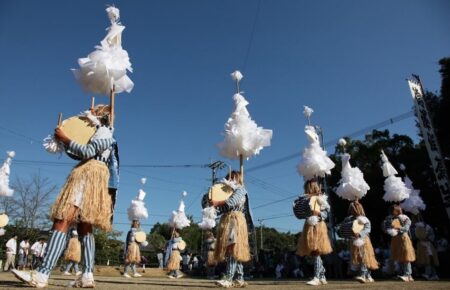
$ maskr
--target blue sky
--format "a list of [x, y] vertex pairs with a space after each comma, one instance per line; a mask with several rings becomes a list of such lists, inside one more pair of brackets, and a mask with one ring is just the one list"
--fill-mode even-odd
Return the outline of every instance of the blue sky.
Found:
[[[177, 208], [183, 190], [188, 191], [187, 213], [200, 218], [200, 196], [209, 186], [210, 170], [202, 168], [142, 168], [129, 165], [204, 164], [220, 158], [216, 146], [222, 139], [223, 126], [232, 111], [234, 86], [228, 74], [237, 69], [242, 70], [244, 77], [241, 86], [250, 104], [248, 110], [259, 125], [274, 130], [272, 146], [263, 150], [260, 155], [245, 163], [247, 169], [302, 150], [306, 142], [303, 129], [302, 105], [314, 107], [313, 121], [324, 128], [325, 140], [331, 140], [411, 110], [412, 102], [405, 78], [412, 73], [419, 74], [428, 90], [439, 91], [438, 59], [449, 55], [450, 41], [450, 3], [446, 1], [220, 1], [161, 1], [115, 1], [126, 29], [123, 35], [123, 46], [129, 53], [134, 70], [130, 77], [136, 84], [131, 94], [118, 94], [116, 128], [123, 168], [115, 228], [124, 231], [129, 227], [125, 213], [132, 197], [138, 193], [140, 176], [148, 176], [146, 203], [151, 215], [145, 226], [147, 231], [156, 221], [166, 221], [172, 210]], [[104, 36], [109, 23], [105, 11], [107, 1], [42, 1], [0, 0], [0, 54], [3, 62], [0, 68], [0, 152], [15, 149], [17, 160], [72, 162], [69, 158], [49, 155], [42, 148], [40, 140], [52, 132], [60, 111], [66, 116], [74, 115], [89, 106], [90, 98], [77, 84], [69, 68], [77, 68], [77, 58], [87, 56]], [[298, 158], [249, 173], [247, 184], [253, 207], [300, 193], [302, 182], [295, 168], [300, 159], [300, 153]], [[39, 170], [60, 188], [72, 165], [54, 166], [16, 162], [12, 168], [12, 178], [29, 176]], [[292, 198], [272, 206], [253, 210], [255, 219], [291, 213]], [[293, 217], [266, 220], [265, 224], [283, 230], [300, 231], [300, 222]], [[413, 117], [409, 118], [387, 128], [394, 132], [408, 135], [417, 140]], [[261, 186], [259, 179], [271, 185]], [[97, 100], [107, 102], [105, 96]]]

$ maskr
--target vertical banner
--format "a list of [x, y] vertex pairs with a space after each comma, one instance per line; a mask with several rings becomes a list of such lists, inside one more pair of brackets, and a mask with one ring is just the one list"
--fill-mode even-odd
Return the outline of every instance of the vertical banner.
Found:
[[422, 85], [418, 76], [413, 75], [413, 79], [408, 81], [416, 110], [421, 132], [426, 146], [431, 163], [442, 198], [449, 219], [450, 221], [450, 192], [448, 175], [441, 152], [439, 144], [435, 134], [431, 119], [427, 110], [424, 98], [424, 94]]

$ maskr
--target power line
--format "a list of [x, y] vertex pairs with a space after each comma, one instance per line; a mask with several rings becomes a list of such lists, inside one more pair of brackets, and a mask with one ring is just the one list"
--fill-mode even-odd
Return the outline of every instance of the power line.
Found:
[[254, 20], [252, 27], [252, 28], [249, 41], [246, 52], [242, 69], [243, 72], [245, 72], [247, 65], [251, 49], [253, 41], [257, 23], [260, 11], [261, 5], [261, 0], [258, 0], [257, 7]]
[[[408, 118], [414, 116], [414, 111], [411, 110], [407, 112], [393, 117], [386, 120], [351, 133], [343, 135], [345, 137], [356, 137], [378, 128], [384, 127], [390, 125]], [[300, 151], [292, 154], [276, 159], [248, 169], [245, 171], [250, 172], [258, 170], [279, 164], [299, 157]], [[337, 144], [339, 138], [336, 138], [324, 143], [324, 148]]]

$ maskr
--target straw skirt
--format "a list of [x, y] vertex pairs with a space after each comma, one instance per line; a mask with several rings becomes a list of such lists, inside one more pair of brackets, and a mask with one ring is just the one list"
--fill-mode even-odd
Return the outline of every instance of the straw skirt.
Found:
[[399, 234], [391, 239], [391, 250], [392, 260], [402, 263], [414, 262], [416, 259], [415, 251], [412, 244], [411, 240], [406, 232], [402, 234]]
[[[220, 262], [224, 261], [226, 256], [229, 255], [233, 256], [238, 262], [246, 262], [250, 260], [250, 256], [249, 241], [247, 223], [244, 214], [239, 211], [232, 211], [224, 214], [222, 217], [219, 224], [215, 250], [214, 255], [214, 259], [216, 262]], [[229, 246], [233, 246], [231, 252], [228, 252]]]
[[111, 219], [112, 213], [112, 204], [111, 197], [108, 192], [109, 170], [105, 163], [92, 159], [80, 162], [71, 172], [56, 201], [52, 207], [51, 214], [52, 220], [62, 220], [71, 219], [67, 215], [74, 206], [79, 209], [77, 213], [78, 222], [87, 223], [106, 231], [112, 231]]
[[331, 253], [332, 251], [331, 243], [328, 234], [328, 230], [326, 225], [324, 221], [320, 221], [315, 225], [310, 225], [306, 222], [305, 222], [303, 230], [299, 238], [296, 254], [300, 256], [309, 256], [314, 252], [320, 255], [325, 255]]

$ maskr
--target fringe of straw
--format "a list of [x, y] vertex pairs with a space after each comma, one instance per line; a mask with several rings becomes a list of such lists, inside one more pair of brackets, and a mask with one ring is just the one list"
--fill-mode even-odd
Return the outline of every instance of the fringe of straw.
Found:
[[102, 162], [92, 159], [80, 163], [73, 169], [69, 176], [56, 201], [51, 210], [51, 218], [54, 220], [63, 220], [71, 218], [66, 216], [74, 206], [73, 202], [76, 194], [81, 187], [84, 191], [82, 205], [78, 212], [78, 221], [90, 224], [105, 231], [112, 231], [111, 221], [112, 211], [112, 202], [108, 190], [109, 171], [106, 165]]
[[306, 221], [304, 225], [303, 231], [300, 236], [298, 242], [297, 251], [297, 255], [302, 256], [309, 256], [313, 251], [319, 255], [325, 255], [331, 253], [332, 249], [330, 241], [328, 234], [328, 230], [325, 222], [322, 221], [317, 224], [313, 226], [308, 225]]
[[[250, 254], [249, 245], [248, 238], [249, 240], [247, 225], [245, 217], [243, 213], [238, 211], [233, 211], [224, 214], [221, 219], [219, 224], [215, 250], [214, 254], [214, 258], [217, 263], [224, 261], [226, 256], [229, 255], [233, 256], [238, 262], [247, 262], [251, 259]], [[232, 250], [233, 251], [229, 252], [228, 247], [228, 242], [229, 234], [234, 227], [235, 234], [235, 239], [236, 243], [232, 246]]]
[[392, 260], [397, 261], [401, 263], [414, 262], [416, 259], [415, 251], [412, 244], [411, 240], [408, 235], [407, 233], [403, 233], [396, 236], [392, 238], [391, 243], [391, 254]]

